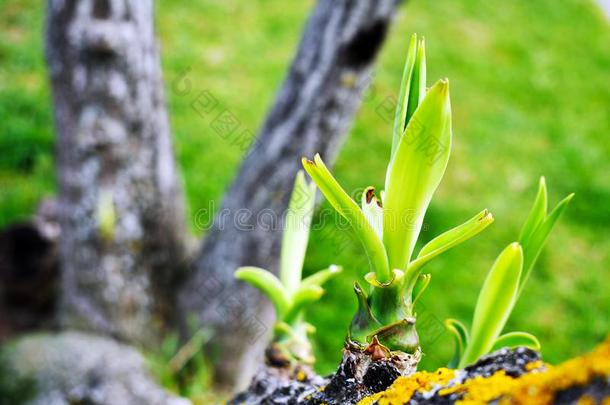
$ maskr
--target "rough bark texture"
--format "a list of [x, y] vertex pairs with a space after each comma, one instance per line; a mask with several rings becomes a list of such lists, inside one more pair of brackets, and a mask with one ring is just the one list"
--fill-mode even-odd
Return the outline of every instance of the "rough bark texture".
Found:
[[146, 343], [155, 335], [154, 330], [163, 324], [172, 302], [172, 274], [176, 274], [175, 264], [183, 262], [183, 210], [180, 186], [176, 175], [163, 89], [158, 47], [154, 35], [153, 0], [48, 0], [46, 48], [53, 93], [58, 140], [57, 144], [61, 235], [60, 240], [60, 258], [62, 266], [62, 289], [61, 318], [65, 326], [95, 331], [130, 341]]
[[[393, 361], [386, 359], [379, 361], [367, 361], [366, 371], [361, 369], [363, 358], [358, 354], [346, 349], [341, 363], [334, 374], [325, 378], [311, 376], [305, 379], [282, 379], [267, 371], [258, 374], [248, 389], [231, 400], [228, 404], [246, 404], [253, 405], [266, 404], [281, 405], [296, 404], [319, 405], [336, 405], [355, 404], [365, 398], [380, 393], [364, 401], [368, 404], [389, 403], [394, 404], [424, 405], [437, 404], [453, 404], [465, 398], [468, 387], [460, 392], [447, 395], [439, 395], [442, 389], [457, 384], [462, 384], [470, 380], [477, 379], [485, 387], [471, 390], [476, 395], [487, 395], [493, 391], [489, 384], [485, 385], [484, 379], [488, 379], [498, 371], [503, 371], [508, 379], [517, 378], [530, 372], [536, 373], [543, 370], [538, 352], [521, 347], [513, 350], [503, 349], [483, 357], [478, 361], [462, 370], [450, 370], [442, 368], [434, 372], [424, 372], [413, 374], [414, 369], [407, 375], [402, 374]], [[497, 403], [495, 395], [486, 400], [473, 401], [470, 403]], [[446, 375], [444, 383], [439, 379], [435, 381], [430, 377]], [[399, 378], [405, 383], [395, 386]], [[515, 403], [541, 403], [532, 401]], [[502, 382], [508, 386], [507, 381]]]
[[201, 324], [216, 329], [213, 351], [222, 361], [218, 362], [217, 377], [221, 384], [244, 387], [263, 351], [266, 342], [264, 336], [270, 328], [272, 315], [268, 304], [247, 285], [233, 281], [233, 272], [240, 265], [260, 266], [276, 271], [281, 237], [281, 216], [286, 207], [294, 177], [300, 166], [300, 157], [319, 153], [328, 161], [332, 161], [360, 103], [363, 90], [369, 82], [372, 65], [400, 0], [319, 0], [306, 26], [299, 48], [288, 75], [258, 136], [226, 196], [213, 228], [206, 238], [191, 276], [180, 295], [180, 309], [183, 314], [196, 313]]
[[39, 334], [23, 337], [15, 341], [0, 353], [7, 373], [13, 380], [29, 382], [33, 391], [27, 401], [6, 401], [0, 396], [0, 404], [57, 405], [79, 404], [96, 405], [191, 405], [191, 401], [177, 397], [167, 392], [157, 384], [148, 370], [146, 361], [141, 354], [130, 346], [119, 343], [109, 338], [77, 332], [69, 331], [55, 334]]

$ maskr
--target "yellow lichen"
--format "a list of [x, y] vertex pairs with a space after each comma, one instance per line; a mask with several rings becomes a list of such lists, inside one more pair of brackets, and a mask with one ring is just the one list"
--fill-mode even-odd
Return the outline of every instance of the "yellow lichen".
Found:
[[593, 378], [598, 377], [610, 376], [610, 339], [605, 342], [592, 352], [586, 355], [569, 360], [555, 367], [550, 367], [544, 372], [527, 374], [517, 379], [517, 383], [505, 396], [504, 403], [522, 404], [533, 403], [549, 403], [553, 400], [555, 393], [573, 386], [584, 385], [590, 382]]
[[595, 401], [595, 399], [588, 395], [584, 395], [578, 400], [577, 405], [595, 405], [597, 401]]
[[525, 368], [527, 371], [531, 371], [539, 369], [543, 369], [545, 367], [545, 363], [543, 361], [539, 360], [535, 361], [533, 361], [527, 364], [526, 364]]
[[495, 399], [511, 389], [516, 380], [511, 377], [506, 375], [504, 371], [499, 371], [488, 378], [480, 377], [476, 377], [468, 380], [461, 384], [440, 390], [439, 394], [443, 396], [449, 395], [453, 393], [463, 393], [463, 398], [456, 403], [467, 405], [472, 405], [486, 403]]
[[[551, 404], [557, 392], [574, 386], [585, 385], [597, 377], [610, 377], [610, 339], [588, 354], [565, 362], [553, 368], [539, 361], [532, 362], [526, 365], [526, 369], [531, 372], [518, 378], [511, 377], [500, 371], [487, 378], [475, 377], [464, 382], [444, 388], [439, 391], [440, 396], [455, 393], [461, 394], [461, 399], [455, 403], [465, 405], [484, 404], [494, 400], [499, 400], [501, 404]], [[418, 372], [409, 377], [400, 377], [387, 390], [366, 398], [361, 401], [358, 405], [369, 405], [375, 403], [382, 405], [405, 404], [416, 391], [428, 391], [436, 385], [445, 386], [454, 378], [454, 370], [440, 369], [436, 373]], [[587, 404], [590, 397], [583, 396], [580, 403]], [[604, 398], [603, 405], [610, 405], [610, 398]]]
[[427, 391], [431, 389], [436, 385], [444, 385], [454, 378], [454, 370], [442, 368], [434, 372], [418, 372], [408, 377], [399, 377], [387, 390], [365, 398], [358, 403], [358, 405], [369, 405], [375, 403], [380, 405], [401, 404], [410, 399], [413, 394], [418, 391]]

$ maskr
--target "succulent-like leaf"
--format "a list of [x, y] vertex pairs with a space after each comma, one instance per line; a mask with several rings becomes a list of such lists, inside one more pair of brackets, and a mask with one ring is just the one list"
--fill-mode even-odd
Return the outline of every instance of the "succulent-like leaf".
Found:
[[409, 92], [409, 101], [407, 106], [405, 122], [403, 129], [404, 132], [411, 118], [422, 101], [426, 93], [426, 68], [425, 45], [425, 41], [422, 37], [418, 42], [417, 52], [414, 69], [413, 70], [413, 76], [410, 84], [411, 88]]
[[523, 246], [524, 252], [524, 271], [520, 281], [519, 291], [520, 293], [527, 281], [534, 265], [546, 241], [548, 236], [559, 218], [561, 217], [574, 195], [575, 194], [570, 194], [561, 201], [531, 235], [527, 242], [527, 244]]
[[291, 298], [280, 280], [274, 275], [268, 271], [257, 267], [240, 267], [235, 273], [235, 277], [240, 280], [246, 281], [263, 292], [270, 300], [274, 306], [276, 311], [278, 320], [282, 320], [291, 306]]
[[479, 295], [475, 309], [472, 326], [470, 343], [467, 347], [460, 363], [460, 367], [470, 364], [491, 350], [495, 341], [500, 334], [511, 312], [515, 302], [519, 285], [519, 281], [523, 266], [523, 250], [517, 241], [506, 247], [499, 255], [487, 276]]
[[396, 322], [397, 320], [413, 316], [412, 305], [406, 305], [406, 300], [403, 293], [404, 279], [404, 271], [395, 268], [392, 272], [392, 278], [386, 282], [380, 282], [377, 278], [375, 273], [371, 272], [365, 275], [365, 281], [372, 287], [369, 299], [370, 304], [376, 319], [383, 325], [388, 325]]
[[307, 334], [312, 334], [316, 333], [316, 329], [317, 330], [315, 326], [307, 322], [304, 322], [304, 327]]
[[492, 215], [486, 208], [464, 223], [449, 230], [438, 236], [426, 244], [420, 251], [418, 255], [418, 260], [437, 255], [466, 240], [467, 240], [476, 235], [484, 229], [494, 221], [494, 219]]
[[306, 182], [303, 171], [299, 171], [296, 176], [287, 212], [286, 213], [282, 244], [280, 264], [280, 278], [289, 293], [293, 293], [298, 288], [301, 279], [303, 263], [308, 242], [311, 219], [315, 201], [315, 184]]
[[356, 203], [342, 188], [330, 172], [318, 154], [316, 154], [313, 161], [302, 158], [303, 166], [325, 197], [338, 213], [348, 220], [352, 228], [358, 236], [362, 243], [368, 256], [372, 266], [380, 279], [385, 280], [389, 278], [390, 274], [386, 252], [382, 242], [366, 219], [363, 213]]
[[290, 335], [294, 333], [292, 327], [287, 323], [283, 321], [279, 322], [274, 323], [274, 329], [276, 333], [277, 334], [281, 334]]
[[404, 272], [398, 269], [394, 269], [392, 272], [392, 278], [388, 281], [380, 281], [377, 276], [376, 273], [372, 272], [367, 273], [364, 277], [365, 281], [373, 287], [378, 288], [386, 288], [392, 286], [392, 287], [401, 285], [404, 278]]
[[538, 191], [533, 206], [519, 235], [519, 241], [522, 246], [525, 246], [533, 233], [544, 220], [547, 214], [547, 192], [545, 178], [542, 176], [539, 181]]
[[509, 348], [513, 348], [521, 346], [526, 347], [539, 351], [541, 346], [537, 338], [533, 335], [529, 333], [523, 332], [509, 332], [498, 337], [495, 342], [491, 350], [492, 351], [498, 350], [505, 347]]
[[302, 286], [314, 285], [321, 286], [325, 283], [331, 278], [339, 274], [343, 270], [341, 266], [331, 265], [327, 268], [319, 271], [302, 280], [301, 285]]
[[397, 104], [394, 122], [392, 143], [391, 156], [393, 156], [399, 141], [406, 127], [408, 121], [406, 120], [409, 100], [409, 94], [411, 87], [412, 78], [417, 54], [417, 47], [418, 43], [417, 38], [417, 34], [414, 33], [411, 37], [403, 71]]
[[296, 316], [298, 316], [302, 309], [307, 305], [317, 301], [321, 298], [324, 293], [324, 289], [318, 285], [310, 284], [306, 285], [302, 285], [294, 294], [292, 298], [291, 306], [286, 316], [286, 321], [290, 322], [295, 319]]
[[391, 156], [393, 156], [397, 146], [412, 115], [425, 95], [426, 85], [425, 44], [423, 38], [418, 42], [417, 35], [413, 34], [410, 41], [401, 83], [394, 124]]
[[419, 349], [420, 341], [416, 330], [415, 319], [414, 317], [410, 317], [406, 318], [399, 318], [393, 323], [384, 323], [382, 327], [372, 333], [369, 337], [372, 338], [374, 337], [378, 339], [381, 344], [392, 350], [403, 351], [401, 352], [413, 354]]
[[422, 225], [423, 218], [431, 199], [443, 176], [448, 162], [451, 146], [451, 110], [449, 94], [449, 84], [447, 80], [440, 80], [428, 91], [409, 122], [405, 131], [398, 144], [387, 171], [383, 212], [384, 217], [383, 232], [383, 239], [387, 252], [390, 268], [405, 269], [410, 258]]
[[454, 336], [455, 346], [455, 351], [454, 356], [447, 367], [451, 368], [456, 368], [469, 342], [468, 330], [461, 322], [455, 319], [447, 319], [443, 322], [446, 328]]
[[412, 305], [415, 305], [429, 284], [431, 279], [431, 274], [420, 274], [418, 277], [416, 282], [413, 288], [412, 295]]
[[410, 288], [409, 280], [413, 281], [418, 277], [422, 267], [432, 259], [437, 256], [455, 246], [475, 236], [483, 230], [493, 222], [493, 217], [489, 211], [485, 209], [466, 222], [438, 236], [425, 245], [419, 253], [417, 259], [409, 264], [407, 270], [407, 288]]
[[364, 343], [369, 331], [379, 326], [379, 323], [373, 314], [370, 305], [368, 297], [358, 282], [354, 282], [354, 291], [357, 297], [358, 303], [358, 308], [356, 313], [352, 319], [348, 333], [349, 333], [348, 338], [355, 342]]
[[377, 235], [380, 240], [383, 238], [383, 213], [382, 204], [375, 194], [375, 190], [374, 187], [367, 187], [362, 194], [361, 203], [363, 214]]

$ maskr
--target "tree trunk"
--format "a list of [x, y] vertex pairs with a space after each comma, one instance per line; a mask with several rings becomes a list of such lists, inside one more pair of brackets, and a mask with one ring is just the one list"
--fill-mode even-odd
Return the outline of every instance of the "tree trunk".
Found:
[[308, 22], [295, 58], [274, 104], [236, 179], [225, 196], [222, 206], [194, 264], [194, 269], [180, 296], [180, 313], [186, 315], [195, 313], [201, 325], [213, 328], [216, 332], [210, 351], [218, 355], [216, 378], [221, 385], [240, 388], [245, 386], [261, 356], [272, 321], [269, 305], [251, 288], [234, 280], [233, 272], [240, 265], [254, 265], [277, 271], [282, 228], [280, 224], [296, 172], [300, 169], [300, 158], [318, 152], [328, 161], [332, 161], [360, 103], [363, 90], [369, 82], [373, 63], [400, 0], [319, 0]]
[[154, 32], [153, 0], [48, 0], [46, 51], [53, 93], [55, 122], [58, 136], [57, 146], [61, 235], [60, 240], [60, 259], [62, 267], [62, 292], [60, 318], [65, 326], [94, 331], [136, 343], [152, 343], [167, 320], [174, 302], [172, 295], [176, 264], [184, 261], [184, 218], [181, 188], [176, 173], [164, 96], [159, 54]]

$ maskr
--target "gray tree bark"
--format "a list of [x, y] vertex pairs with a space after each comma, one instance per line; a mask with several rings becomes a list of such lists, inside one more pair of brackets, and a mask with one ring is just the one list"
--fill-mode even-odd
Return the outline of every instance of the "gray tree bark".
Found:
[[319, 0], [306, 26], [293, 63], [271, 110], [236, 178], [225, 197], [212, 229], [205, 239], [191, 274], [180, 294], [179, 306], [181, 315], [196, 314], [199, 324], [214, 329], [216, 333], [209, 350], [217, 358], [216, 377], [220, 385], [242, 388], [248, 382], [256, 363], [261, 359], [273, 316], [268, 303], [250, 287], [234, 281], [233, 272], [240, 265], [253, 265], [277, 271], [282, 228], [278, 225], [286, 208], [294, 177], [300, 166], [300, 157], [320, 152], [327, 162], [333, 160], [360, 104], [363, 91], [369, 81], [373, 63], [400, 0]]
[[59, 241], [62, 276], [61, 320], [64, 326], [98, 332], [132, 342], [151, 344], [172, 313], [176, 263], [184, 263], [184, 218], [181, 186], [176, 173], [164, 96], [159, 54], [154, 32], [154, 5], [152, 0], [47, 0], [46, 53], [53, 93], [54, 115], [57, 133], [57, 156], [61, 236]]

